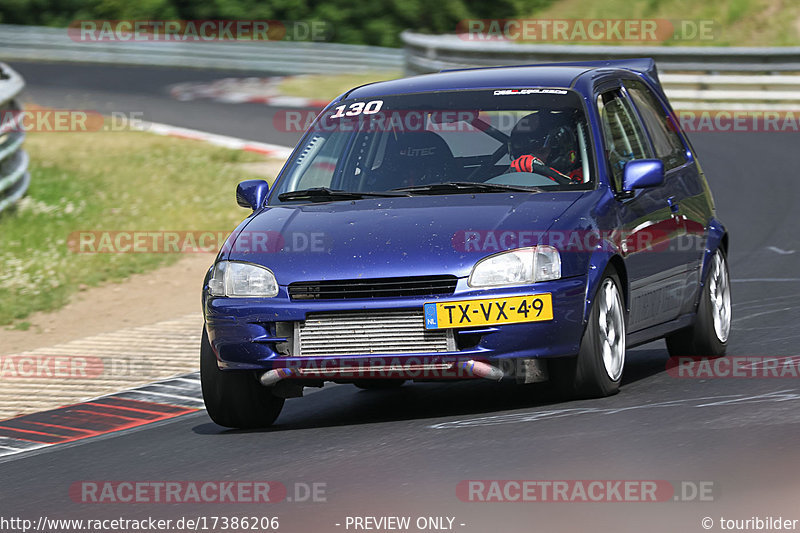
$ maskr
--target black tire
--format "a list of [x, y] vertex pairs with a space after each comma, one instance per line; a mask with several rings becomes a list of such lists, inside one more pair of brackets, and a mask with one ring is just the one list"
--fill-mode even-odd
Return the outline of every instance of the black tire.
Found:
[[[618, 393], [624, 367], [625, 347], [625, 334], [627, 321], [620, 281], [613, 268], [609, 267], [604, 274], [592, 301], [592, 308], [582, 337], [578, 355], [574, 357], [551, 359], [548, 364], [552, 391], [560, 396], [573, 399], [593, 398], [609, 396]], [[614, 312], [612, 320], [617, 331], [615, 338], [621, 338], [621, 361], [615, 360], [616, 365], [612, 365], [615, 376], [610, 375], [611, 370], [607, 371], [603, 360], [604, 336], [601, 332], [600, 291], [606, 287], [606, 283], [612, 283], [618, 299], [619, 313]], [[609, 350], [613, 348], [609, 343]]]
[[727, 259], [723, 250], [718, 249], [712, 259], [712, 265], [703, 286], [695, 320], [692, 326], [666, 336], [666, 342], [669, 354], [673, 357], [684, 356], [722, 357], [726, 353], [728, 337], [730, 326], [730, 305], [728, 307], [727, 314], [728, 327], [725, 333], [721, 339], [715, 327], [715, 313], [712, 295], [716, 286], [712, 287], [712, 278], [715, 274], [714, 269], [714, 263], [718, 258], [727, 286], [727, 299], [730, 304], [730, 282]]
[[395, 389], [401, 387], [407, 381], [403, 379], [366, 379], [364, 380], [358, 380], [353, 383], [356, 387], [366, 390], [380, 390]]
[[201, 344], [201, 382], [203, 397], [209, 417], [218, 425], [229, 428], [252, 429], [270, 426], [278, 417], [286, 400], [272, 395], [270, 389], [261, 385], [251, 371], [222, 371], [218, 367], [216, 358], [204, 327]]

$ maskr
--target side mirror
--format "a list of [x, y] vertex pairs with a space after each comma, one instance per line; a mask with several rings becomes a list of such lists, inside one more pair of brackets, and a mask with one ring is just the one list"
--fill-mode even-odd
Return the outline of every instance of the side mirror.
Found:
[[247, 207], [255, 211], [263, 205], [269, 191], [269, 184], [264, 180], [260, 180], [256, 179], [243, 181], [238, 184], [236, 192], [236, 199], [239, 206], [243, 207]]
[[639, 189], [658, 186], [663, 183], [665, 175], [663, 162], [658, 159], [642, 159], [640, 160], [630, 160], [625, 166], [623, 172], [623, 192], [630, 193], [635, 189]]

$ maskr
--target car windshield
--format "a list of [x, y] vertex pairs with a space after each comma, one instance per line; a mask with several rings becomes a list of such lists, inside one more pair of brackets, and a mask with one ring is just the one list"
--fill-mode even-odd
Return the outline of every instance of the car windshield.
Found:
[[573, 91], [562, 89], [509, 89], [469, 90], [395, 95], [344, 100], [323, 112], [310, 128], [276, 184], [270, 203], [348, 200], [372, 197], [426, 194], [482, 193], [517, 191], [561, 190], [590, 187], [593, 179], [587, 126], [580, 97]]

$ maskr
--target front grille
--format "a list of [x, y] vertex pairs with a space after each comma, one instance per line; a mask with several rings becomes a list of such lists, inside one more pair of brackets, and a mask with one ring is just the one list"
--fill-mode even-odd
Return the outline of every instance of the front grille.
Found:
[[437, 276], [428, 276], [343, 280], [304, 282], [291, 283], [288, 288], [291, 299], [296, 300], [365, 299], [400, 297], [412, 297], [453, 294], [457, 281], [456, 276], [441, 275]]
[[309, 314], [304, 322], [296, 323], [296, 338], [299, 345], [298, 355], [306, 356], [329, 355], [401, 354], [455, 351], [455, 344], [452, 330], [426, 330], [424, 326], [424, 313], [420, 310], [412, 311], [382, 311]]

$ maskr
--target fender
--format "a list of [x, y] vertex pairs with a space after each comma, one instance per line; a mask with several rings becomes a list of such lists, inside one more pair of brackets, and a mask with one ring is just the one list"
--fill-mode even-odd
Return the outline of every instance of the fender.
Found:
[[584, 326], [588, 321], [589, 314], [593, 304], [594, 296], [601, 281], [602, 276], [610, 263], [614, 263], [618, 275], [622, 284], [622, 288], [624, 300], [624, 306], [627, 313], [629, 310], [629, 289], [627, 285], [627, 274], [624, 268], [624, 263], [620, 255], [616, 246], [608, 240], [604, 240], [592, 254], [589, 259], [587, 273], [587, 280], [585, 296], [585, 302], [583, 314], [583, 320]]
[[721, 245], [724, 248], [727, 256], [727, 251], [728, 245], [727, 241], [728, 237], [727, 231], [722, 223], [715, 218], [712, 218], [708, 226], [708, 233], [706, 245], [703, 256], [703, 262], [701, 271], [700, 284], [701, 289], [698, 294], [695, 305], [699, 304], [699, 299], [702, 294], [702, 290], [705, 286], [707, 276], [711, 259]]

